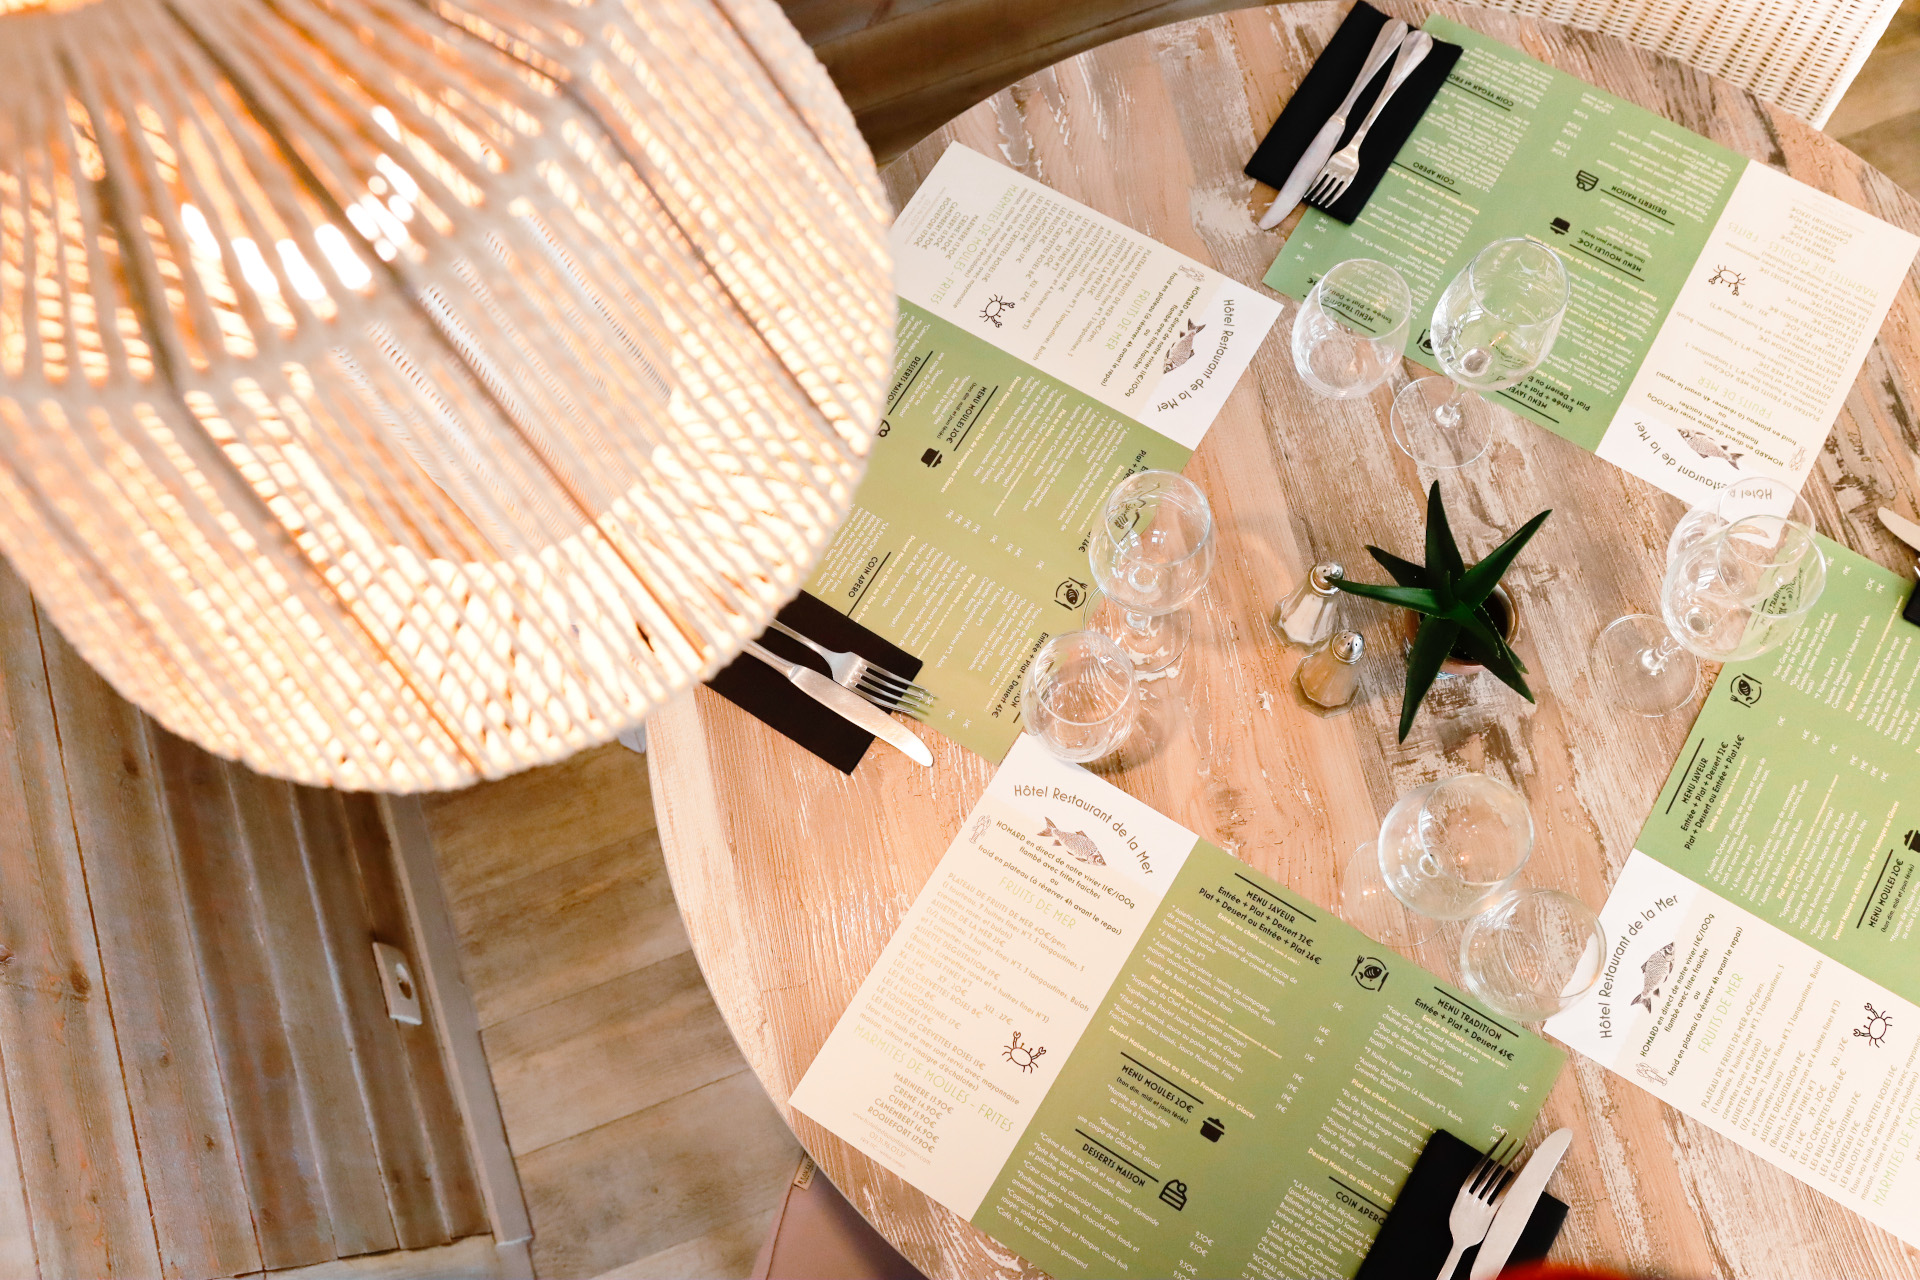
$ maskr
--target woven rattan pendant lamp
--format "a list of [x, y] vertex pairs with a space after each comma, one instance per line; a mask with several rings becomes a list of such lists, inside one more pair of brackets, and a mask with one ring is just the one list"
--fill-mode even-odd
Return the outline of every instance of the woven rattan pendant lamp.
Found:
[[0, 545], [62, 632], [123, 693], [172, 730], [263, 771], [309, 783], [397, 791], [447, 787], [554, 759], [609, 738], [728, 658], [793, 593], [849, 506], [867, 451], [892, 350], [893, 303], [878, 175], [833, 86], [771, 0], [57, 0], [0, 16]]

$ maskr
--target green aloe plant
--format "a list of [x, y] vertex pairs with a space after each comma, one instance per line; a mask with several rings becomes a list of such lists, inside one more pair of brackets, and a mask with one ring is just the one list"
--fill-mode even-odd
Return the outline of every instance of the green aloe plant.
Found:
[[1535, 700], [1524, 679], [1526, 668], [1505, 641], [1486, 602], [1508, 568], [1552, 512], [1541, 511], [1478, 563], [1467, 567], [1451, 531], [1437, 480], [1428, 491], [1425, 565], [1416, 564], [1371, 545], [1366, 549], [1396, 582], [1391, 586], [1337, 580], [1335, 585], [1347, 592], [1411, 610], [1422, 617], [1410, 655], [1398, 737], [1404, 742], [1420, 706], [1449, 653], [1480, 664], [1530, 702]]

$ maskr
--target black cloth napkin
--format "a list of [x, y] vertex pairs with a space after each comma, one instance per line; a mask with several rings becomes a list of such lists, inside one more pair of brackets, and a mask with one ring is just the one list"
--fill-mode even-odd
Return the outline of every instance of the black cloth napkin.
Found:
[[[801, 692], [780, 673], [755, 657], [744, 653], [707, 682], [709, 687], [844, 773], [852, 774], [874, 737]], [[776, 614], [780, 621], [829, 650], [852, 651], [909, 680], [917, 678], [923, 664], [917, 659], [804, 591]], [[771, 629], [757, 639], [764, 648], [830, 676], [827, 663], [801, 644]]]
[[[1359, 0], [1292, 96], [1244, 169], [1247, 175], [1276, 188], [1283, 184], [1321, 127], [1328, 121], [1358, 76], [1387, 15]], [[1463, 51], [1461, 46], [1437, 41], [1426, 57], [1399, 89], [1372, 128], [1361, 152], [1359, 173], [1342, 198], [1325, 212], [1342, 222], [1351, 223], [1363, 209], [1376, 186], [1445, 81]], [[1355, 102], [1339, 144], [1343, 147], [1360, 125], [1389, 77], [1391, 58]]]
[[[1456, 1197], [1482, 1153], [1445, 1130], [1434, 1132], [1356, 1275], [1355, 1280], [1404, 1280], [1408, 1277], [1434, 1277], [1452, 1246], [1448, 1221]], [[1542, 1195], [1507, 1264], [1536, 1261], [1546, 1256], [1567, 1217], [1568, 1205], [1550, 1195]], [[1468, 1248], [1455, 1270], [1454, 1280], [1465, 1280], [1478, 1253], [1478, 1246]]]

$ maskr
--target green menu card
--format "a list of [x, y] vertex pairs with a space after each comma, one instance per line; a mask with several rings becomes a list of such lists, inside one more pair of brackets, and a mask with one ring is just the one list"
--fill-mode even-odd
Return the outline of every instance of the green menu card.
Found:
[[1406, 277], [1415, 303], [1407, 355], [1435, 369], [1428, 325], [1443, 288], [1494, 239], [1529, 235], [1556, 248], [1570, 278], [1570, 303], [1559, 339], [1537, 374], [1488, 398], [1696, 505], [1732, 481], [1758, 472], [1803, 483], [1920, 244], [1914, 236], [1456, 22], [1435, 16], [1424, 29], [1465, 50], [1442, 88], [1351, 227], [1309, 209], [1264, 278], [1268, 286], [1299, 299], [1332, 264], [1359, 256], [1389, 261]]
[[1900, 617], [1911, 582], [1822, 537], [1829, 560], [1828, 584], [1810, 616], [1779, 651], [1723, 668], [1637, 844], [1641, 851], [1907, 999], [1920, 1004], [1920, 883], [1920, 629]]
[[1823, 595], [1787, 644], [1771, 654], [1723, 667], [1601, 915], [1611, 947], [1594, 997], [1546, 1023], [1552, 1034], [1912, 1244], [1920, 1244], [1920, 952], [1914, 936], [1920, 910], [1914, 870], [1920, 839], [1920, 630], [1900, 617], [1909, 582], [1824, 538], [1830, 573]]
[[1563, 1062], [1562, 1052], [1104, 782], [1021, 737], [796, 1090], [792, 1104], [1053, 1276], [1352, 1276], [1432, 1131], [1442, 1127], [1482, 1147], [1530, 1127]]
[[898, 218], [890, 238], [900, 302], [895, 366], [883, 423], [853, 509], [807, 586], [813, 594], [923, 660], [919, 681], [939, 700], [928, 723], [989, 759], [999, 760], [1020, 731], [1019, 690], [1029, 659], [1050, 636], [1081, 628], [1092, 592], [1086, 540], [1100, 504], [1119, 481], [1137, 470], [1183, 468], [1275, 321], [1279, 304], [975, 151], [951, 145]]
[[904, 299], [900, 302], [896, 372], [884, 421], [853, 511], [807, 585], [811, 593], [924, 660], [920, 681], [940, 698], [929, 722], [959, 743], [995, 759], [1019, 731], [1018, 693], [1028, 660], [1048, 637], [1081, 628], [1092, 593], [1085, 541], [1100, 504], [1114, 485], [1137, 469], [1181, 470], [1192, 451]]

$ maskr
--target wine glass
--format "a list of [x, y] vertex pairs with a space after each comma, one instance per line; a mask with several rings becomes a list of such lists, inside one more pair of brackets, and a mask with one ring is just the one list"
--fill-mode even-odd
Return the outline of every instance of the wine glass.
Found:
[[1295, 317], [1292, 333], [1292, 351], [1296, 370], [1310, 388], [1324, 397], [1346, 399], [1366, 395], [1383, 381], [1402, 357], [1412, 314], [1412, 295], [1402, 275], [1388, 264], [1370, 259], [1352, 259], [1335, 265], [1314, 285]]
[[1669, 562], [1711, 534], [1737, 521], [1753, 515], [1779, 515], [1811, 529], [1814, 522], [1809, 508], [1792, 482], [1771, 476], [1752, 476], [1723, 487], [1711, 501], [1690, 509], [1675, 526], [1668, 544]]
[[1529, 860], [1534, 840], [1532, 819], [1523, 797], [1509, 786], [1482, 774], [1468, 774], [1431, 783], [1403, 794], [1383, 820], [1376, 840], [1359, 846], [1349, 858], [1340, 885], [1341, 915], [1376, 940], [1408, 951], [1433, 937], [1439, 921], [1463, 919], [1476, 913], [1511, 884]]
[[1214, 560], [1214, 527], [1210, 506], [1204, 494], [1186, 478], [1169, 471], [1146, 470], [1125, 478], [1107, 497], [1089, 538], [1089, 561], [1094, 580], [1119, 609], [1119, 622], [1110, 633], [1131, 660], [1140, 678], [1150, 679], [1169, 672], [1186, 647], [1190, 626], [1183, 607], [1204, 587]]
[[1812, 530], [1796, 519], [1777, 515], [1749, 515], [1697, 541], [1670, 560], [1661, 591], [1662, 617], [1634, 613], [1612, 621], [1594, 643], [1593, 662], [1622, 706], [1646, 717], [1660, 717], [1691, 701], [1699, 679], [1700, 660], [1737, 661], [1757, 656], [1782, 644], [1817, 602], [1826, 582], [1826, 559]]
[[1052, 637], [1038, 649], [1023, 678], [1022, 713], [1025, 726], [1059, 758], [1079, 763], [1095, 760], [1117, 748], [1131, 732], [1136, 709], [1136, 677], [1131, 661], [1111, 638], [1097, 631], [1079, 631]]
[[1517, 385], [1541, 365], [1554, 345], [1569, 302], [1569, 279], [1556, 251], [1531, 236], [1496, 240], [1481, 250], [1444, 290], [1435, 306], [1429, 336], [1432, 351], [1446, 376], [1417, 379], [1396, 395], [1392, 417], [1395, 439], [1400, 448], [1419, 463], [1442, 469], [1464, 466], [1483, 455], [1490, 439], [1490, 407], [1467, 391], [1491, 392]]
[[1607, 948], [1605, 934], [1595, 913], [1577, 898], [1555, 889], [1527, 888], [1505, 894], [1466, 923], [1461, 936], [1459, 954], [1461, 978], [1467, 990], [1490, 1008], [1525, 1022], [1538, 1022], [1569, 1008], [1593, 989], [1600, 977]]

